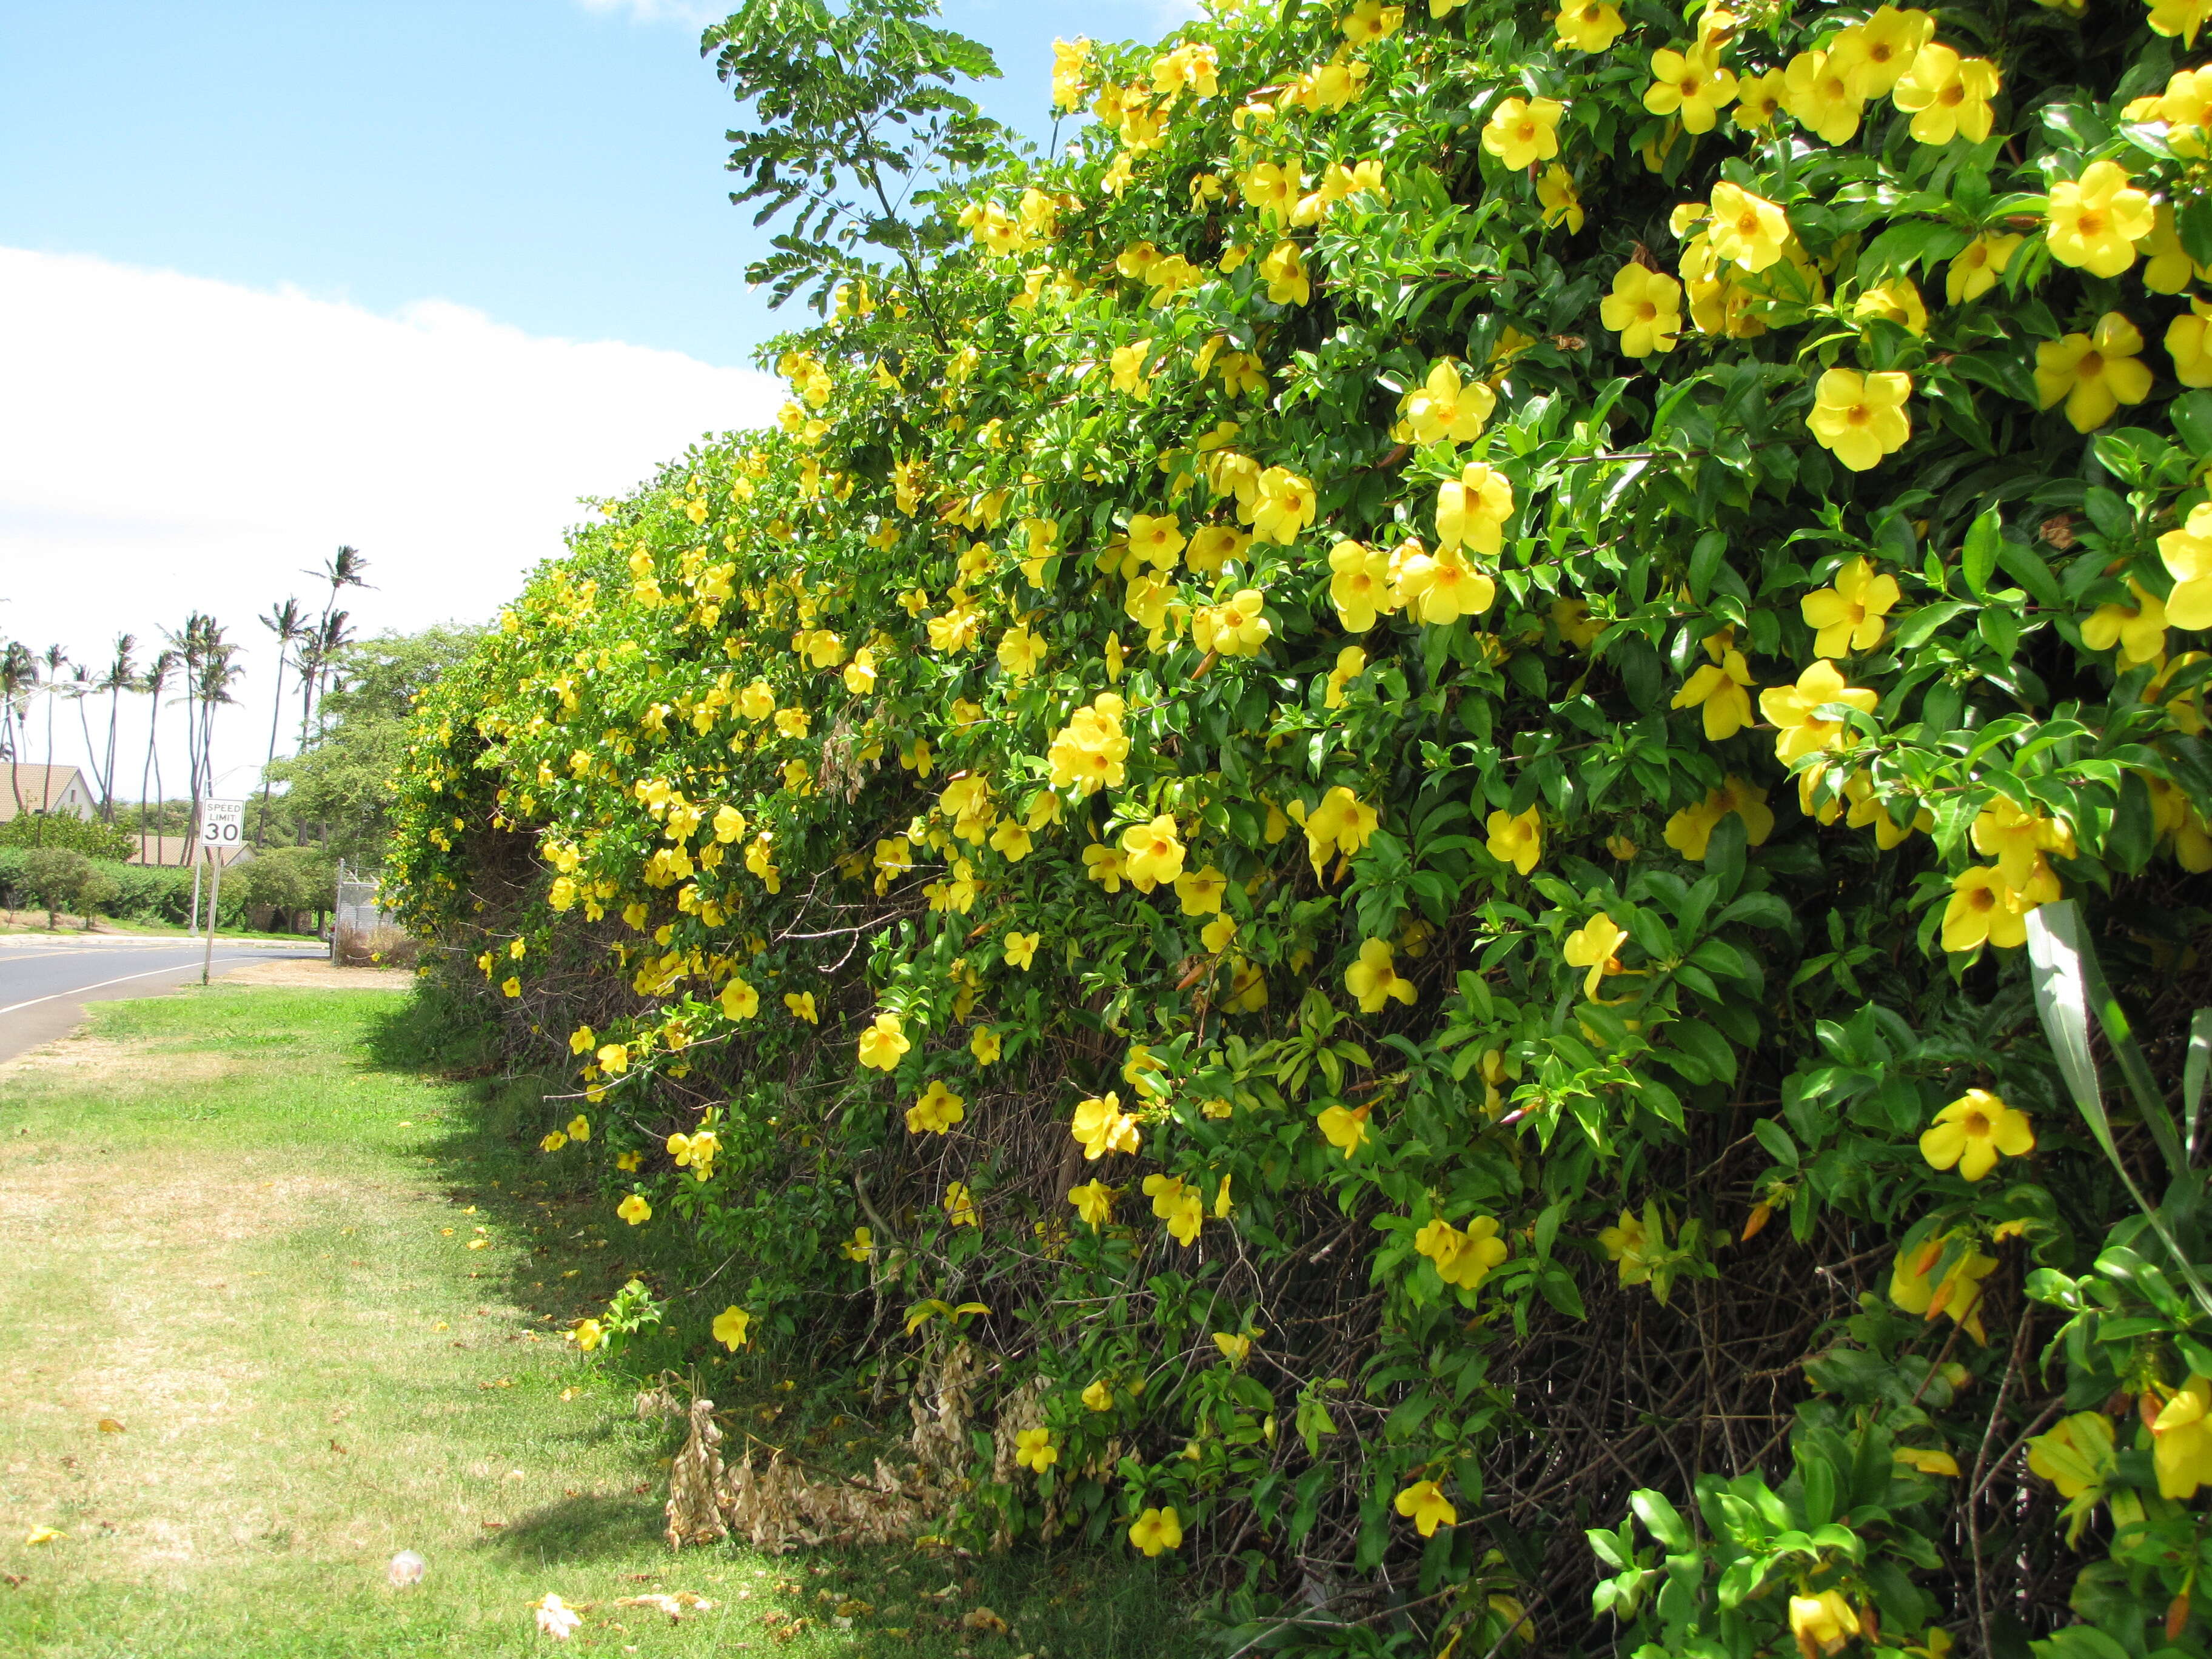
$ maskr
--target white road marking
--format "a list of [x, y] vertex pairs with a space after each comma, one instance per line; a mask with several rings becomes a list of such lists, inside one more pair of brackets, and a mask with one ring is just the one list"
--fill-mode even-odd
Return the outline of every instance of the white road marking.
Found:
[[[161, 969], [111, 979], [0, 1007], [0, 1017], [47, 1001], [76, 996], [94, 989], [140, 978], [180, 971], [188, 972], [191, 966], [198, 964], [186, 963]], [[246, 960], [245, 957], [216, 959], [224, 962]]]

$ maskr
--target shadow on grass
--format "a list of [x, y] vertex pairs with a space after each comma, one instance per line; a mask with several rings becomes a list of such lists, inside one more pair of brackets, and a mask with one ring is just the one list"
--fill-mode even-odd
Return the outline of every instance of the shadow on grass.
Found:
[[[371, 1066], [459, 1085], [425, 1152], [451, 1202], [474, 1209], [494, 1237], [514, 1250], [473, 1275], [550, 1331], [599, 1313], [627, 1279], [641, 1276], [664, 1295], [708, 1270], [678, 1227], [630, 1228], [616, 1219], [588, 1161], [538, 1151], [538, 1137], [573, 1108], [545, 1103], [569, 1086], [566, 1080], [501, 1074], [494, 1036], [469, 1003], [423, 984], [405, 1001], [377, 1017], [368, 1033]], [[987, 1604], [1017, 1626], [1022, 1644], [1061, 1655], [1132, 1659], [1193, 1648], [1187, 1590], [1157, 1565], [1069, 1540], [977, 1559], [963, 1551], [818, 1547], [787, 1558], [791, 1591], [818, 1601], [825, 1590], [905, 1607], [923, 1652], [968, 1651], [957, 1609]], [[743, 1367], [693, 1371], [720, 1406], [728, 1434], [739, 1424], [833, 1463], [856, 1450], [863, 1469], [879, 1450], [896, 1461], [904, 1447], [905, 1413], [896, 1398], [878, 1410], [850, 1376], [805, 1364], [782, 1376], [765, 1356], [747, 1352]], [[623, 1555], [661, 1535], [661, 1483], [645, 1494], [578, 1494], [536, 1510], [478, 1543], [479, 1550], [517, 1559], [574, 1564]], [[699, 1358], [672, 1337], [635, 1343], [623, 1358], [623, 1372], [640, 1384], [661, 1369], [690, 1370]], [[678, 1419], [641, 1425], [624, 1415], [603, 1421], [601, 1437], [656, 1441], [671, 1452], [682, 1437]], [[951, 1582], [959, 1590], [949, 1603], [921, 1598]]]
[[653, 1496], [579, 1494], [542, 1507], [507, 1523], [504, 1529], [479, 1541], [478, 1551], [550, 1565], [584, 1565], [605, 1558], [634, 1554], [641, 1545], [661, 1543], [665, 1522], [659, 1501]]

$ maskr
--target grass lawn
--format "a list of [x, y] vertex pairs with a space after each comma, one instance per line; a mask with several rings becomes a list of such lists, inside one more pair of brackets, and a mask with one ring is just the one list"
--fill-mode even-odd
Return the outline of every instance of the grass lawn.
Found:
[[[1160, 1576], [1141, 1564], [1069, 1552], [979, 1559], [905, 1550], [811, 1552], [772, 1559], [736, 1546], [670, 1554], [659, 1534], [672, 1425], [635, 1420], [629, 1389], [579, 1358], [556, 1334], [623, 1279], [622, 1227], [538, 1184], [538, 1168], [486, 1118], [481, 1090], [428, 1077], [395, 1057], [407, 994], [216, 987], [94, 1007], [88, 1030], [0, 1072], [0, 1655], [60, 1659], [343, 1659], [555, 1651], [530, 1609], [548, 1591], [588, 1610], [565, 1651], [672, 1655], [1146, 1656], [1195, 1645]], [[677, 1622], [618, 1597], [688, 1590], [717, 1604]], [[404, 1548], [428, 1561], [421, 1585], [390, 1588], [385, 1564]], [[1012, 1624], [1009, 1637], [974, 1637], [957, 1615], [982, 1604]]]

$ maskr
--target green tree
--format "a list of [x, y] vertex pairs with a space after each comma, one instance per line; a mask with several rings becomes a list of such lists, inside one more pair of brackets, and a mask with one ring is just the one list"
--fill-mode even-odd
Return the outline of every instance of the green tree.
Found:
[[242, 902], [250, 907], [270, 907], [288, 931], [295, 927], [301, 912], [319, 915], [331, 908], [337, 874], [332, 859], [319, 847], [300, 846], [269, 848], [228, 872]]
[[46, 846], [34, 848], [24, 860], [23, 875], [26, 886], [47, 912], [49, 930], [58, 928], [58, 913], [68, 908], [82, 907], [84, 894], [97, 872], [90, 859], [73, 848]]
[[410, 635], [389, 634], [341, 648], [330, 665], [331, 687], [319, 704], [319, 724], [302, 753], [271, 765], [270, 776], [287, 787], [283, 803], [303, 839], [314, 838], [331, 854], [356, 867], [376, 868], [383, 863], [395, 775], [404, 763], [405, 723], [418, 696], [465, 656], [482, 637], [482, 629], [447, 624]]

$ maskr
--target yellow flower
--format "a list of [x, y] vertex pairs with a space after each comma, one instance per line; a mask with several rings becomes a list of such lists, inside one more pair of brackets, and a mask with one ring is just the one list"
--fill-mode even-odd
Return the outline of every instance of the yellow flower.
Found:
[[756, 1016], [760, 1004], [757, 989], [740, 977], [732, 977], [721, 993], [720, 1002], [724, 1013], [733, 1021], [747, 1019]]
[[1861, 1620], [1838, 1590], [1832, 1589], [1815, 1595], [1795, 1595], [1789, 1599], [1789, 1622], [1803, 1659], [1821, 1659], [1838, 1652], [1861, 1632]]
[[1829, 52], [1812, 51], [1796, 54], [1784, 69], [1783, 104], [1793, 118], [1830, 144], [1847, 143], [1858, 131], [1863, 97], [1855, 90], [1844, 69]]
[[1182, 870], [1186, 849], [1178, 839], [1176, 821], [1172, 816], [1163, 814], [1146, 824], [1130, 827], [1121, 837], [1121, 851], [1127, 856], [1124, 874], [1139, 891], [1148, 893], [1159, 883], [1172, 883]]
[[2008, 797], [1998, 795], [1975, 817], [1971, 827], [1971, 842], [1977, 851], [1995, 860], [2006, 884], [2023, 890], [2030, 885], [2043, 866], [2043, 854], [2051, 852], [2070, 859], [2077, 851], [2072, 833], [2063, 823], [2045, 814], [2024, 810]]
[[733, 1352], [744, 1346], [749, 1339], [749, 1327], [753, 1316], [733, 1304], [715, 1317], [712, 1326], [713, 1339]]
[[[1403, 557], [1394, 561], [1393, 597], [1406, 608], [1412, 619], [1424, 625], [1448, 626], [1464, 616], [1480, 615], [1494, 601], [1496, 590], [1493, 580], [1468, 563], [1455, 548], [1444, 547], [1433, 556], [1418, 550], [1419, 544], [1408, 543], [1400, 551]], [[1462, 486], [1448, 483], [1441, 488], [1447, 492]], [[1439, 507], [1441, 523], [1444, 509]]]
[[2027, 1441], [2027, 1465], [2031, 1473], [2053, 1483], [2061, 1496], [2072, 1500], [2099, 1486], [2112, 1468], [2114, 1439], [2112, 1421], [2100, 1412], [2088, 1411], [2063, 1418], [2052, 1429]]
[[1542, 840], [1538, 809], [1533, 805], [1519, 815], [1510, 815], [1503, 811], [1494, 811], [1486, 817], [1486, 850], [1501, 861], [1512, 864], [1523, 876], [1531, 872], [1541, 857]]
[[1930, 1284], [1927, 1277], [1942, 1259], [1951, 1240], [1939, 1237], [1923, 1245], [1916, 1257], [1910, 1259], [1901, 1250], [1895, 1259], [1889, 1291], [1890, 1299], [1905, 1312], [1923, 1315], [1930, 1321], [1946, 1313], [1978, 1344], [1987, 1340], [1978, 1314], [1983, 1280], [1999, 1265], [1996, 1258], [1982, 1255], [1968, 1243], [1940, 1283]]
[[1216, 866], [1210, 865], [1197, 872], [1187, 872], [1175, 878], [1174, 885], [1183, 915], [1191, 916], [1220, 914], [1227, 884], [1227, 876]]
[[1662, 839], [1686, 859], [1703, 861], [1707, 858], [1711, 834], [1723, 818], [1734, 812], [1743, 820], [1747, 845], [1760, 846], [1770, 837], [1776, 821], [1765, 790], [1730, 774], [1722, 787], [1709, 793], [1703, 801], [1673, 814], [1663, 829]]
[[1666, 353], [1674, 349], [1681, 331], [1681, 285], [1674, 276], [1632, 263], [1615, 272], [1611, 292], [1601, 301], [1600, 315], [1603, 325], [1621, 334], [1620, 349], [1625, 356], [1641, 357]]
[[1004, 961], [1007, 966], [1026, 970], [1031, 964], [1042, 935], [1033, 932], [1026, 934], [1017, 933], [1010, 933], [1006, 939], [1004, 950]]
[[2048, 409], [2064, 400], [2066, 416], [2077, 431], [2089, 433], [2112, 417], [2119, 404], [2139, 404], [2148, 396], [2152, 384], [2151, 372], [2139, 359], [2145, 343], [2134, 324], [2121, 313], [2106, 313], [2097, 322], [2093, 334], [2069, 333], [2058, 341], [2040, 343], [2036, 349], [2037, 365], [2034, 374], [2040, 407]]
[[1496, 403], [1495, 392], [1482, 380], [1463, 381], [1455, 364], [1443, 360], [1433, 366], [1422, 386], [1408, 395], [1404, 410], [1415, 443], [1446, 441], [1456, 444], [1473, 441], [1481, 434]]
[[1380, 1012], [1392, 998], [1410, 1007], [1417, 1001], [1417, 990], [1410, 981], [1396, 974], [1393, 966], [1394, 946], [1385, 939], [1368, 939], [1361, 945], [1358, 959], [1345, 974], [1346, 988], [1357, 999], [1360, 1011], [1368, 1013]]
[[2203, 1376], [2191, 1375], [2183, 1388], [2165, 1402], [2151, 1423], [2154, 1466], [2161, 1497], [2182, 1499], [2192, 1498], [2200, 1486], [2212, 1483], [2212, 1420], [2208, 1420], [2208, 1407], [2212, 1407], [2212, 1384]]
[[652, 1213], [651, 1206], [641, 1195], [633, 1193], [623, 1199], [617, 1207], [617, 1216], [632, 1226], [639, 1225], [650, 1219]]
[[1111, 1220], [1115, 1190], [1095, 1179], [1090, 1182], [1071, 1188], [1067, 1200], [1077, 1208], [1079, 1218], [1095, 1230], [1102, 1228]]
[[1024, 624], [1010, 629], [1001, 637], [995, 653], [998, 661], [1009, 678], [1020, 680], [1032, 677], [1039, 669], [1047, 653], [1046, 641]]
[[1298, 803], [1292, 803], [1292, 814], [1301, 821], [1307, 838], [1309, 855], [1317, 878], [1332, 851], [1347, 858], [1358, 853], [1379, 826], [1378, 810], [1360, 801], [1348, 787], [1338, 785], [1329, 790], [1318, 807], [1308, 814]]
[[572, 1033], [568, 1042], [572, 1054], [581, 1054], [589, 1051], [596, 1041], [596, 1034], [590, 1025], [582, 1025]]
[[580, 1114], [571, 1120], [568, 1127], [567, 1133], [569, 1139], [578, 1143], [587, 1143], [591, 1138], [591, 1127], [587, 1117]]
[[900, 1059], [912, 1046], [903, 1033], [901, 1019], [896, 1013], [884, 1012], [877, 1015], [870, 1026], [864, 1030], [859, 1041], [859, 1064], [886, 1072], [895, 1070]]
[[948, 1090], [941, 1079], [932, 1079], [905, 1114], [906, 1125], [910, 1133], [930, 1133], [942, 1134], [964, 1119], [964, 1099]]
[[502, 981], [501, 989], [504, 995], [510, 999], [519, 998], [521, 991], [521, 985], [518, 978], [510, 977]]
[[1606, 913], [1601, 913], [1567, 936], [1563, 947], [1563, 957], [1568, 966], [1588, 969], [1584, 982], [1585, 996], [1596, 999], [1604, 976], [1622, 971], [1615, 952], [1628, 936]]
[[1071, 1125], [1071, 1134], [1083, 1146], [1086, 1160], [1095, 1160], [1111, 1151], [1134, 1154], [1141, 1146], [1141, 1134], [1134, 1116], [1121, 1111], [1117, 1092], [1110, 1092], [1102, 1097], [1087, 1098], [1079, 1104]]
[[1456, 1510], [1434, 1480], [1424, 1480], [1408, 1486], [1397, 1494], [1394, 1504], [1399, 1516], [1413, 1520], [1421, 1537], [1432, 1537], [1439, 1526], [1455, 1527], [1458, 1519]]
[[1340, 1104], [1327, 1108], [1318, 1114], [1316, 1122], [1325, 1139], [1348, 1158], [1366, 1140], [1368, 1133], [1367, 1122], [1372, 1105], [1350, 1109]]
[[1718, 653], [1718, 661], [1698, 668], [1669, 704], [1674, 708], [1701, 708], [1705, 734], [1709, 741], [1722, 742], [1753, 722], [1749, 692], [1757, 686], [1741, 652], [1730, 646]]
[[1346, 647], [1340, 650], [1335, 664], [1326, 679], [1325, 706], [1332, 710], [1342, 707], [1346, 700], [1346, 687], [1365, 672], [1368, 665], [1365, 651], [1358, 647]]
[[2016, 234], [1986, 233], [1976, 238], [1951, 261], [1947, 271], [1946, 295], [1948, 302], [1955, 306], [1978, 297], [1994, 287], [1999, 275], [2004, 272], [2025, 238]]
[[2166, 620], [2173, 625], [2191, 629], [2212, 627], [2212, 503], [2199, 503], [2179, 529], [2160, 535], [2158, 544], [2160, 557], [2175, 583], [2165, 604]]
[[1905, 406], [1911, 388], [1911, 376], [1899, 370], [1863, 374], [1841, 368], [1826, 370], [1817, 383], [1815, 406], [1808, 417], [1808, 425], [1815, 438], [1851, 471], [1865, 471], [1878, 465], [1882, 458], [1902, 447], [1911, 435], [1911, 425]]
[[1931, 39], [1936, 24], [1929, 14], [1913, 8], [1901, 10], [1884, 3], [1863, 22], [1844, 29], [1835, 40], [1832, 56], [1841, 64], [1860, 96], [1869, 99], [1890, 94], [1917, 60], [1917, 55]]
[[[1176, 1509], [1172, 1506], [1144, 1510], [1128, 1529], [1129, 1542], [1149, 1557], [1158, 1557], [1163, 1550], [1177, 1548], [1184, 1538]], [[1376, 9], [1376, 0], [1364, 0], [1361, 9]]]
[[569, 1137], [560, 1130], [554, 1130], [547, 1133], [540, 1141], [541, 1151], [550, 1153], [561, 1150], [568, 1142]]
[[1823, 658], [1805, 670], [1796, 684], [1773, 687], [1761, 692], [1759, 705], [1764, 716], [1781, 730], [1776, 744], [1777, 757], [1788, 766], [1804, 756], [1836, 746], [1847, 730], [1844, 720], [1819, 717], [1815, 710], [1838, 703], [1871, 715], [1879, 700], [1874, 690], [1849, 687], [1832, 664]]
[[2205, 0], [2152, 0], [2148, 20], [2149, 26], [2154, 33], [2171, 38], [2178, 36], [2183, 39], [2185, 46], [2193, 47], [2194, 39], [2207, 20], [2208, 8]]
[[1921, 1153], [1930, 1167], [1941, 1170], [1956, 1166], [1960, 1174], [1969, 1182], [1979, 1182], [1993, 1169], [2000, 1155], [2019, 1157], [2033, 1149], [2034, 1139], [2028, 1117], [1989, 1091], [1976, 1087], [1943, 1108], [1919, 1140]]
[[965, 1225], [980, 1230], [980, 1215], [970, 1189], [962, 1182], [949, 1182], [942, 1202], [951, 1225], [956, 1227]]
[[1132, 557], [1147, 561], [1162, 571], [1173, 570], [1187, 542], [1176, 516], [1171, 514], [1155, 515], [1132, 514], [1129, 522], [1127, 544]]
[[1620, 1282], [1624, 1285], [1648, 1283], [1650, 1278], [1651, 1257], [1664, 1247], [1662, 1229], [1655, 1207], [1647, 1205], [1647, 1219], [1624, 1207], [1616, 1225], [1601, 1230], [1598, 1242], [1618, 1267]]
[[1606, 51], [1625, 29], [1625, 22], [1617, 8], [1607, 0], [1570, 0], [1553, 19], [1555, 33], [1560, 43], [1589, 53]]
[[1585, 222], [1585, 214], [1571, 174], [1565, 168], [1555, 162], [1546, 169], [1537, 183], [1537, 196], [1541, 212], [1541, 222], [1547, 228], [1565, 224], [1571, 234], [1580, 233]]
[[2115, 276], [2127, 270], [2136, 257], [2134, 243], [2151, 234], [2156, 218], [2148, 193], [2133, 187], [2126, 172], [2110, 160], [2093, 162], [2076, 180], [2060, 180], [2050, 186], [2045, 235], [2053, 258], [2063, 264], [2086, 269], [2097, 276]]
[[[574, 1340], [580, 1352], [589, 1352], [601, 1346], [605, 1340], [606, 1334], [599, 1322], [591, 1319], [585, 1319], [579, 1322], [568, 1334], [569, 1340]], [[446, 1328], [442, 1323], [437, 1328]]]
[[1915, 286], [1908, 277], [1899, 276], [1864, 289], [1852, 305], [1854, 319], [1881, 318], [1897, 324], [1916, 336], [1925, 337], [1928, 321], [1926, 308]]
[[1957, 1478], [1961, 1473], [1954, 1457], [1949, 1452], [1936, 1449], [1898, 1448], [1893, 1450], [1893, 1462], [1915, 1469], [1921, 1474]]
[[1897, 109], [1914, 114], [1910, 129], [1913, 139], [1923, 144], [1942, 145], [1961, 135], [1977, 144], [1988, 138], [1993, 118], [1989, 100], [1999, 88], [2000, 78], [1995, 66], [1983, 58], [1963, 58], [1951, 48], [1932, 42], [1921, 47], [1911, 67], [1895, 85], [1892, 97]]
[[1311, 283], [1304, 265], [1297, 244], [1286, 240], [1279, 241], [1260, 262], [1258, 273], [1267, 284], [1267, 299], [1274, 304], [1302, 307], [1310, 301]]
[[2050, 879], [2039, 872], [2039, 885], [2017, 890], [2005, 881], [2000, 869], [1974, 866], [1952, 878], [1953, 895], [1948, 902], [1942, 923], [1941, 943], [1946, 952], [1960, 953], [1973, 950], [1986, 943], [2002, 948], [2015, 948], [2025, 942], [2025, 914], [2043, 901], [2039, 884]]
[[2197, 388], [2212, 387], [2212, 304], [2192, 295], [2190, 311], [2172, 319], [2162, 343], [2172, 359], [2177, 380], [2185, 386]]
[[865, 1226], [857, 1226], [851, 1238], [842, 1248], [843, 1254], [848, 1260], [857, 1262], [865, 1262], [872, 1258], [874, 1249], [872, 1231]]
[[1042, 1425], [1018, 1431], [1016, 1437], [1016, 1463], [1042, 1475], [1058, 1458], [1058, 1450], [1053, 1443], [1050, 1431]]
[[1788, 93], [1786, 74], [1777, 70], [1741, 81], [1738, 100], [1731, 120], [1740, 129], [1747, 131], [1765, 131], [1770, 129], [1777, 114], [1784, 108]]
[[1885, 631], [1884, 618], [1902, 597], [1895, 578], [1887, 574], [1876, 575], [1868, 560], [1859, 556], [1837, 569], [1831, 587], [1817, 590], [1801, 599], [1801, 611], [1807, 625], [1817, 630], [1814, 648], [1819, 657], [1832, 658], [1871, 650], [1879, 645]]
[[1558, 156], [1557, 127], [1565, 107], [1559, 100], [1540, 97], [1528, 100], [1515, 95], [1503, 100], [1494, 109], [1481, 134], [1481, 145], [1510, 171], [1519, 171]]
[[1508, 1258], [1508, 1246], [1498, 1236], [1498, 1224], [1495, 1218], [1478, 1215], [1463, 1231], [1440, 1218], [1433, 1219], [1415, 1234], [1416, 1250], [1431, 1259], [1445, 1284], [1471, 1291]]
[[1779, 260], [1791, 234], [1786, 215], [1778, 205], [1724, 180], [1716, 185], [1711, 193], [1708, 242], [1715, 256], [1756, 274]]
[[1310, 481], [1279, 466], [1267, 468], [1260, 476], [1250, 522], [1257, 537], [1285, 545], [1292, 544], [1301, 530], [1312, 522], [1318, 501]]
[[1241, 1365], [1248, 1359], [1255, 1333], [1248, 1331], [1241, 1334], [1217, 1332], [1212, 1334], [1212, 1339], [1224, 1358], [1232, 1365]]
[[1737, 81], [1733, 72], [1720, 65], [1701, 48], [1685, 54], [1668, 48], [1653, 52], [1650, 66], [1655, 82], [1644, 93], [1644, 105], [1652, 114], [1678, 116], [1685, 131], [1693, 135], [1706, 133], [1716, 125], [1719, 111], [1735, 99]]
[[1001, 1035], [988, 1027], [978, 1026], [973, 1035], [970, 1044], [971, 1051], [979, 1065], [988, 1066], [995, 1063], [1000, 1057], [1002, 1050]]
[[1463, 466], [1459, 478], [1439, 485], [1436, 512], [1440, 551], [1450, 551], [1464, 544], [1479, 553], [1496, 556], [1501, 551], [1503, 526], [1515, 510], [1515, 495], [1510, 480], [1487, 464], [1477, 462]]
[[1103, 1413], [1112, 1409], [1115, 1397], [1112, 1389], [1105, 1378], [1102, 1377], [1095, 1380], [1082, 1391], [1079, 1398], [1087, 1409], [1096, 1413]]
[[1098, 883], [1109, 894], [1118, 893], [1127, 872], [1126, 860], [1121, 852], [1109, 845], [1095, 843], [1085, 848], [1082, 856], [1087, 878]]
[[810, 993], [786, 994], [783, 999], [788, 1011], [797, 1018], [811, 1024], [818, 1024], [818, 1016], [813, 994]]
[[623, 1172], [634, 1172], [640, 1168], [642, 1161], [642, 1155], [639, 1151], [633, 1150], [619, 1154], [616, 1160], [617, 1168]]
[[2108, 604], [2100, 605], [2081, 625], [2081, 641], [2093, 651], [2119, 647], [2119, 665], [2124, 668], [2160, 661], [2165, 653], [2165, 635], [2170, 618], [2163, 603], [2130, 577], [2128, 585], [2136, 605]]

